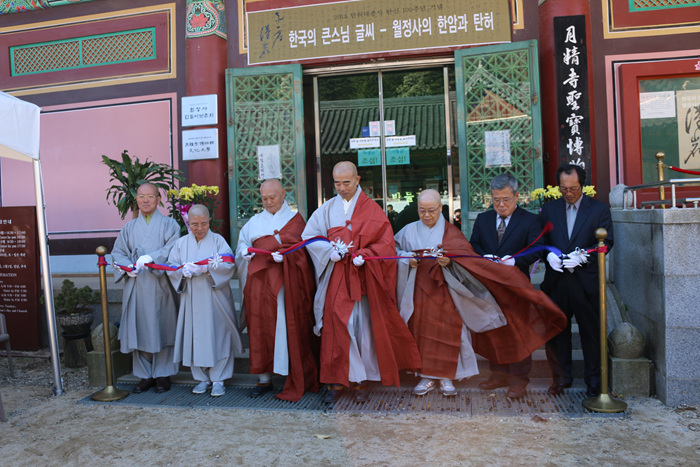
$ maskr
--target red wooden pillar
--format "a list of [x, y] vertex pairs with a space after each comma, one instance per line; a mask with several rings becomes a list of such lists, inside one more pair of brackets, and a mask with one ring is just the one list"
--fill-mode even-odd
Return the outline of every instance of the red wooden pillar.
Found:
[[555, 18], [581, 16], [585, 17], [585, 41], [586, 55], [579, 58], [586, 61], [587, 69], [587, 107], [588, 130], [590, 141], [586, 142], [588, 153], [582, 159], [587, 162], [585, 168], [588, 177], [587, 184], [596, 184], [596, 168], [594, 107], [593, 96], [593, 71], [590, 4], [588, 0], [547, 0], [539, 6], [539, 42], [540, 64], [540, 82], [542, 91], [542, 115], [544, 167], [545, 184], [556, 185], [556, 171], [561, 164], [577, 161], [577, 154], [572, 155], [566, 154], [567, 145], [570, 138], [570, 129], [562, 125], [562, 118], [573, 113], [581, 113], [565, 106], [562, 113], [562, 108], [567, 96], [559, 92], [561, 77], [557, 77], [557, 67], [562, 67], [562, 57], [555, 51], [556, 43]]
[[[227, 64], [227, 47], [224, 1], [203, 1], [187, 0], [185, 53], [186, 57], [186, 95], [190, 96], [214, 94], [218, 96], [217, 102], [218, 116], [218, 159], [188, 161], [189, 181], [200, 185], [213, 185], [219, 187], [218, 199], [220, 203], [212, 216], [223, 221], [218, 233], [222, 234], [225, 238], [229, 238], [229, 195], [227, 173], [227, 145], [225, 71]], [[192, 130], [198, 127], [187, 127]]]

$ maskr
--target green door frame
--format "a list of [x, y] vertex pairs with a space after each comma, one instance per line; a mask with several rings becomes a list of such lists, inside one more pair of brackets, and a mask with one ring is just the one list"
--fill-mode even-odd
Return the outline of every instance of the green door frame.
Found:
[[[252, 210], [261, 206], [258, 194], [259, 181], [257, 177], [257, 146], [279, 145], [283, 186], [287, 189], [286, 200], [292, 206], [296, 205], [298, 211], [303, 217], [307, 217], [307, 206], [302, 84], [302, 65], [292, 64], [230, 69], [226, 70], [228, 169], [230, 204], [231, 245], [235, 249], [240, 230], [253, 214]], [[241, 211], [248, 215], [239, 216]], [[260, 131], [265, 127], [269, 131]]]
[[543, 186], [541, 111], [539, 100], [539, 74], [537, 41], [526, 41], [465, 49], [455, 51], [455, 78], [456, 84], [458, 143], [460, 179], [460, 191], [462, 200], [462, 231], [469, 236], [471, 225], [469, 221], [471, 198], [468, 170], [467, 121], [465, 95], [465, 84], [469, 77], [464, 76], [464, 60], [475, 56], [505, 54], [521, 51], [527, 51], [530, 86], [529, 113], [531, 120], [530, 131], [531, 139], [530, 156], [533, 162], [532, 173], [532, 186], [522, 186], [529, 191]]

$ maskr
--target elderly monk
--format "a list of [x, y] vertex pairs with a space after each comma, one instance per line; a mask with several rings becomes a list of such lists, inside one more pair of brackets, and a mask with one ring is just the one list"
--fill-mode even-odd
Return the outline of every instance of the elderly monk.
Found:
[[[195, 204], [188, 211], [190, 233], [177, 241], [168, 258], [170, 264], [179, 268], [168, 273], [175, 289], [181, 296], [175, 343], [175, 354], [174, 361], [190, 367], [194, 379], [200, 381], [191, 392], [195, 394], [202, 394], [211, 389], [211, 396], [217, 397], [225, 393], [224, 381], [233, 375], [234, 361], [234, 352], [243, 353], [243, 348], [234, 311], [234, 302], [230, 282], [235, 271], [234, 263], [222, 261], [222, 255], [232, 254], [230, 247], [220, 235], [210, 231], [210, 215], [206, 206]], [[195, 264], [203, 260], [208, 260], [207, 264]]]
[[[315, 281], [308, 253], [302, 248], [282, 256], [279, 252], [301, 241], [301, 234], [306, 224], [300, 214], [292, 211], [285, 199], [285, 191], [278, 179], [268, 179], [261, 184], [260, 191], [264, 210], [250, 219], [241, 229], [236, 252], [236, 261], [241, 288], [243, 292], [243, 303], [249, 338], [250, 373], [259, 375], [259, 384], [251, 391], [251, 397], [258, 397], [272, 389], [271, 373], [287, 376], [285, 387], [276, 397], [284, 400], [298, 401], [306, 390], [319, 391], [318, 367], [315, 355], [316, 337], [313, 333], [313, 295], [315, 288]], [[273, 255], [257, 254], [247, 251], [250, 247], [273, 252]]]
[[[505, 325], [505, 319], [494, 298], [485, 287], [449, 258], [441, 255], [440, 249], [447, 226], [457, 229], [446, 222], [442, 214], [442, 204], [440, 196], [436, 190], [429, 189], [421, 192], [417, 201], [420, 220], [407, 225], [396, 235], [397, 255], [402, 256], [417, 255], [412, 259], [402, 259], [398, 261], [398, 285], [397, 292], [401, 314], [416, 340], [422, 359], [421, 380], [414, 389], [415, 395], [423, 395], [436, 388], [438, 380], [441, 393], [447, 397], [458, 394], [451, 380], [467, 378], [479, 373], [469, 331], [481, 332]], [[418, 259], [425, 254], [436, 258]]]
[[325, 236], [333, 242], [316, 242], [306, 246], [314, 263], [318, 286], [314, 304], [316, 323], [314, 330], [321, 338], [321, 382], [331, 384], [325, 398], [327, 402], [335, 401], [344, 387], [354, 384], [356, 401], [364, 401], [368, 397], [366, 381], [380, 381], [385, 385], [400, 385], [399, 369], [420, 369], [420, 358], [413, 338], [398, 312], [395, 299], [396, 269], [392, 261], [364, 261], [364, 256], [394, 256], [395, 246], [391, 225], [381, 208], [360, 189], [357, 168], [353, 163], [346, 161], [336, 164], [333, 170], [334, 185], [338, 195], [322, 204], [311, 216], [301, 238], [307, 239], [317, 236]]
[[424, 394], [436, 388], [438, 379], [443, 394], [450, 395], [455, 393], [451, 380], [478, 374], [474, 352], [500, 364], [519, 362], [559, 332], [566, 324], [566, 318], [554, 303], [543, 293], [534, 289], [527, 277], [516, 268], [484, 259], [477, 255], [460, 230], [443, 219], [440, 195], [435, 190], [425, 190], [420, 196], [418, 203], [421, 221], [410, 224], [397, 234], [396, 239], [401, 257], [415, 253], [418, 258], [399, 261], [398, 296], [402, 317], [407, 321], [416, 338], [423, 362], [421, 373], [423, 378], [413, 391], [417, 394]]
[[145, 267], [147, 263], [164, 263], [179, 236], [180, 228], [176, 221], [161, 214], [157, 209], [160, 202], [160, 195], [156, 186], [145, 182], [137, 190], [138, 218], [129, 221], [119, 233], [112, 252], [113, 262], [123, 266], [134, 266], [133, 270], [125, 273], [121, 268], [115, 268], [116, 281], [124, 280], [121, 323], [119, 331], [122, 353], [132, 352], [134, 375], [140, 378], [139, 384], [133, 388], [133, 393], [142, 393], [155, 385], [158, 393], [169, 390], [171, 385], [170, 376], [177, 373], [178, 367], [173, 361], [173, 349], [177, 316], [177, 306], [176, 295], [164, 271]]

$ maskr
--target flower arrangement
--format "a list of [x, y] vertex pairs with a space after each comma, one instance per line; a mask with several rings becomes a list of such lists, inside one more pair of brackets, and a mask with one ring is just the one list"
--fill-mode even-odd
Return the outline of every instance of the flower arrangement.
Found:
[[189, 187], [183, 187], [179, 189], [170, 189], [167, 193], [170, 204], [170, 211], [171, 217], [177, 221], [181, 228], [181, 236], [185, 235], [189, 232], [188, 217], [188, 212], [192, 205], [197, 204], [201, 204], [207, 207], [212, 217], [211, 226], [212, 230], [216, 230], [220, 226], [222, 221], [213, 217], [216, 208], [220, 201], [215, 198], [219, 192], [219, 186], [209, 186], [193, 184]]
[[[553, 186], [549, 185], [545, 188], [538, 188], [530, 192], [530, 197], [532, 201], [538, 200], [540, 209], [541, 209], [544, 203], [561, 198], [562, 194], [558, 186]], [[582, 187], [583, 194], [590, 197], [595, 197], [596, 193], [594, 185], [589, 185]]]

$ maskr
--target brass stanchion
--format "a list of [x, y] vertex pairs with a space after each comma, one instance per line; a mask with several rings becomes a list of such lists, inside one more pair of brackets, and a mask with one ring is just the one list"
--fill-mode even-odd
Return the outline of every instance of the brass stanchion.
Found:
[[117, 388], [113, 385], [112, 360], [111, 357], [110, 334], [107, 297], [106, 274], [105, 269], [107, 265], [104, 257], [107, 252], [105, 246], [100, 246], [95, 250], [99, 258], [98, 262], [100, 277], [101, 298], [103, 325], [105, 360], [105, 368], [106, 386], [102, 391], [95, 393], [91, 396], [93, 400], [105, 402], [120, 400], [127, 396], [129, 392], [125, 390]]
[[595, 412], [612, 413], [624, 412], [627, 408], [627, 404], [623, 401], [610, 397], [608, 389], [608, 366], [607, 343], [606, 289], [605, 262], [606, 257], [604, 240], [607, 236], [607, 229], [600, 228], [596, 230], [595, 234], [599, 241], [598, 248], [599, 285], [600, 313], [600, 331], [601, 363], [601, 394], [595, 397], [588, 398], [582, 401], [582, 405], [587, 409]]
[[[663, 171], [664, 167], [663, 160], [665, 156], [664, 152], [659, 151], [654, 155], [657, 160], [657, 164], [658, 176], [659, 182], [664, 181], [664, 173]], [[665, 200], [665, 190], [663, 186], [659, 186], [659, 194], [660, 200]], [[661, 207], [663, 209], [666, 207], [662, 204]]]

